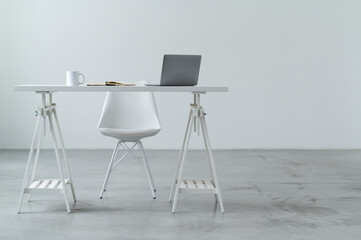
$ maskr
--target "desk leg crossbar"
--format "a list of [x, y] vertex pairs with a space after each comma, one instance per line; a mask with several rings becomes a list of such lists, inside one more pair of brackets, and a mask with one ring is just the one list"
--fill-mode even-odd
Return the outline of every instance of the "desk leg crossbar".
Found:
[[[18, 213], [20, 213], [25, 192], [29, 194], [28, 202], [32, 199], [30, 194], [36, 191], [53, 190], [51, 191], [57, 190], [63, 193], [67, 211], [69, 213], [71, 212], [66, 187], [66, 185], [70, 185], [73, 199], [76, 203], [76, 199], [69, 164], [67, 158], [58, 118], [56, 110], [56, 104], [52, 102], [52, 93], [48, 92], [41, 92], [42, 96], [42, 106], [37, 109], [36, 122], [28, 158], [23, 181], [20, 196], [18, 207]], [[49, 125], [49, 132], [51, 133], [60, 179], [36, 179], [35, 176], [37, 166], [39, 158], [40, 150], [43, 138], [46, 134], [47, 126], [47, 120]], [[62, 163], [60, 158], [57, 138], [56, 133], [60, 142], [65, 168], [66, 168], [67, 178], [65, 178]], [[33, 159], [35, 147], [36, 144], [36, 149], [35, 158]], [[46, 101], [46, 93], [48, 96], [48, 104]], [[55, 127], [54, 124], [54, 118], [55, 120]], [[30, 175], [30, 182], [29, 180]]]
[[[173, 201], [172, 209], [172, 213], [175, 213], [178, 197], [180, 192], [193, 191], [215, 194], [216, 201], [219, 203], [221, 213], [224, 213], [224, 210], [222, 198], [215, 167], [207, 128], [205, 118], [206, 113], [205, 113], [203, 108], [200, 105], [200, 93], [193, 93], [194, 97], [194, 102], [191, 106], [188, 121], [184, 138], [182, 148], [180, 152], [179, 160], [171, 190], [169, 201], [171, 202]], [[210, 170], [211, 180], [186, 180], [181, 178], [184, 164], [187, 154], [191, 133], [194, 127], [194, 132], [198, 132], [199, 137], [201, 127]]]

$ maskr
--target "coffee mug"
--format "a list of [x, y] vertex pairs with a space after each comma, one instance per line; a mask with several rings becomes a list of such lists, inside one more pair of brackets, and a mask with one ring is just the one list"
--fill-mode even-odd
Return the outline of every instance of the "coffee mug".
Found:
[[[79, 86], [79, 85], [84, 83], [85, 81], [85, 77], [83, 73], [76, 71], [66, 71], [66, 85], [69, 86]], [[83, 80], [81, 83], [79, 80], [79, 76], [82, 76]]]

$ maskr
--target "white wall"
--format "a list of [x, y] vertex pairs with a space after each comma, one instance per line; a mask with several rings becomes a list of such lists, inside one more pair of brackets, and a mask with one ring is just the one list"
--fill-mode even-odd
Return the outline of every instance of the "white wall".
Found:
[[[159, 81], [162, 57], [166, 53], [190, 53], [203, 55], [200, 77], [200, 85], [227, 85], [231, 89], [229, 93], [208, 94], [201, 99], [208, 114], [208, 122], [213, 147], [218, 149], [247, 148], [361, 148], [361, 1], [306, 0], [302, 1], [278, 0], [216, 1], [187, 0], [171, 1], [164, 0], [140, 1], [22, 1], [0, 0], [0, 78], [1, 82], [0, 95], [0, 148], [29, 148], [34, 122], [34, 107], [40, 103], [40, 97], [32, 93], [12, 93], [12, 86], [18, 84], [64, 84], [66, 70], [78, 70], [84, 72], [88, 82], [101, 82], [107, 79], [134, 81], [138, 80]], [[67, 148], [113, 148], [114, 141], [102, 136], [95, 130], [104, 98], [104, 93], [57, 93], [55, 97], [59, 110]], [[156, 97], [163, 128], [162, 132], [155, 138], [146, 140], [146, 148], [173, 149], [180, 147], [184, 131], [191, 95], [184, 93], [158, 93]], [[197, 139], [192, 142], [193, 149], [202, 147], [201, 140]]]

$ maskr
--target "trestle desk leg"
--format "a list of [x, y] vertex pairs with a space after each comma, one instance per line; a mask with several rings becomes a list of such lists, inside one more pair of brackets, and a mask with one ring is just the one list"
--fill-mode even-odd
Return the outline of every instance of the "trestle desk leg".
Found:
[[68, 176], [70, 181], [70, 185], [73, 198], [73, 201], [76, 202], [76, 197], [73, 184], [73, 181], [68, 161], [66, 152], [64, 143], [63, 138], [61, 131], [59, 122], [56, 110], [54, 108], [53, 112], [55, 120], [55, 122], [57, 129], [60, 141], [62, 151], [64, 160], [65, 166], [67, 170]]
[[191, 108], [189, 115], [186, 129], [183, 141], [182, 148], [180, 152], [179, 160], [178, 161], [178, 165], [176, 169], [176, 172], [174, 176], [174, 180], [173, 180], [170, 194], [169, 198], [169, 202], [173, 201], [174, 195], [175, 185], [176, 187], [177, 182], [177, 178], [181, 164], [184, 153], [186, 141], [190, 126], [190, 122], [192, 121], [193, 110]]
[[[185, 137], [186, 139], [185, 145], [180, 164], [178, 172], [176, 179], [177, 183], [176, 182], [176, 187], [174, 197], [172, 209], [172, 213], [175, 213], [175, 209], [176, 209], [179, 192], [182, 171], [186, 157], [189, 145], [190, 139], [191, 134], [194, 121], [190, 118], [188, 130]], [[192, 111], [191, 117], [193, 116], [194, 112]]]
[[217, 191], [216, 195], [217, 195], [221, 213], [224, 213], [224, 209], [223, 202], [220, 189], [216, 172], [213, 158], [213, 154], [211, 149], [209, 137], [205, 119], [204, 115], [202, 114], [200, 118], [201, 125], [203, 134], [204, 141], [208, 158], [209, 163], [211, 171], [211, 174]]
[[[39, 158], [40, 150], [41, 150], [41, 146], [43, 138], [43, 134], [44, 128], [40, 127], [39, 128], [38, 133], [37, 148], [34, 162], [32, 172], [30, 183], [32, 183], [34, 180], [38, 162]], [[40, 122], [39, 126], [43, 124], [44, 118], [42, 117], [40, 117]], [[29, 193], [28, 203], [29, 202], [31, 201], [31, 193]]]
[[60, 178], [62, 186], [63, 194], [64, 194], [64, 198], [67, 210], [68, 213], [72, 213], [71, 212], [69, 204], [68, 196], [65, 183], [64, 176], [61, 163], [60, 161], [59, 152], [54, 126], [52, 116], [52, 112], [49, 112], [48, 115], [49, 121], [49, 125], [50, 131], [52, 135], [54, 148], [55, 153], [58, 167]]
[[29, 176], [30, 167], [32, 160], [35, 142], [36, 142], [39, 129], [40, 121], [41, 114], [38, 114], [36, 121], [36, 122], [32, 139], [30, 150], [28, 158], [26, 167], [23, 181], [21, 189], [20, 198], [18, 204], [18, 209], [17, 213], [20, 213], [24, 195], [25, 189], [27, 184], [28, 174]]

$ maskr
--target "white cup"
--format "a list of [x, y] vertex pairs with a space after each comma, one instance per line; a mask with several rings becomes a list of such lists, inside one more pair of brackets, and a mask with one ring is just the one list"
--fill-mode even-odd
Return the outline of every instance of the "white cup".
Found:
[[[79, 85], [84, 83], [85, 82], [85, 78], [84, 74], [78, 71], [66, 71], [66, 85], [69, 86], [79, 86]], [[79, 76], [82, 76], [83, 80], [81, 83], [79, 80]]]

